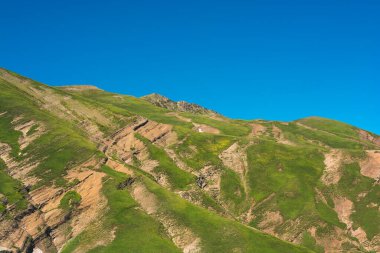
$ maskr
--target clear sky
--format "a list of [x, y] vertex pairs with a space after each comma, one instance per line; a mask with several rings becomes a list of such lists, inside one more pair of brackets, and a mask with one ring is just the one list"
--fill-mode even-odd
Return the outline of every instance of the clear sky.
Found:
[[92, 84], [109, 91], [138, 96], [156, 92], [177, 100], [185, 100], [200, 104], [233, 118], [283, 120], [288, 121], [308, 116], [319, 116], [337, 119], [380, 134], [380, 0], [252, 0], [210, 1], [206, 0], [176, 1], [113, 0], [101, 1], [66, 0], [62, 1], [14, 0], [0, 2], [0, 66], [14, 71], [50, 85], [83, 84]]

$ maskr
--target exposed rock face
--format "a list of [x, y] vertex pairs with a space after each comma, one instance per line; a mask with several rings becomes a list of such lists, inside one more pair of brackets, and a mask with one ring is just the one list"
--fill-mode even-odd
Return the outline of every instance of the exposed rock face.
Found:
[[183, 101], [176, 102], [168, 98], [158, 94], [151, 94], [143, 97], [142, 98], [147, 101], [157, 106], [171, 110], [176, 111], [183, 112], [187, 112], [199, 114], [218, 115], [220, 115], [214, 111], [205, 108], [196, 104], [190, 103]]
[[101, 150], [111, 157], [113, 154], [117, 154], [123, 161], [127, 163], [131, 163], [134, 156], [136, 156], [140, 161], [148, 159], [148, 153], [145, 146], [143, 142], [137, 138], [136, 138], [135, 134], [139, 134], [147, 139], [152, 142], [165, 146], [170, 144], [176, 141], [176, 134], [172, 130], [172, 125], [162, 124], [140, 117], [140, 118], [135, 119], [133, 123], [123, 128], [118, 131], [105, 141], [101, 148]]
[[359, 129], [361, 130], [358, 130], [360, 138], [365, 141], [368, 141], [373, 143], [378, 146], [380, 146], [380, 137], [370, 133], [367, 131], [363, 130]]
[[251, 123], [252, 129], [252, 131], [250, 135], [255, 137], [260, 136], [264, 134], [265, 134], [265, 133], [267, 129], [265, 126], [255, 123]]
[[131, 185], [132, 185], [135, 180], [134, 178], [130, 177], [128, 178], [122, 182], [121, 182], [117, 185], [117, 189], [119, 190], [122, 190]]
[[[40, 249], [44, 252], [55, 252], [59, 249], [71, 238], [76, 236], [98, 217], [107, 204], [105, 197], [101, 193], [102, 179], [105, 174], [86, 169], [89, 163], [87, 162], [70, 171], [66, 177], [68, 181], [75, 182], [71, 188], [64, 190], [63, 188], [51, 186], [49, 187], [45, 186], [30, 192], [28, 196], [30, 204], [27, 210], [20, 213], [13, 213], [16, 218], [12, 221], [7, 219], [0, 219], [0, 245], [14, 251], [20, 250], [21, 252], [28, 251], [27, 247], [36, 247]], [[81, 197], [81, 202], [74, 212], [66, 212], [59, 207], [61, 199], [70, 190], [75, 190]], [[8, 208], [8, 212], [12, 213], [12, 209]]]

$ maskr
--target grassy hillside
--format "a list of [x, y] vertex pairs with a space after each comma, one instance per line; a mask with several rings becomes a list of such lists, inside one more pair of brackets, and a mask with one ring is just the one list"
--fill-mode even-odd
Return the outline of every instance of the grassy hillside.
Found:
[[230, 119], [214, 114], [173, 111], [156, 106], [143, 99], [108, 92], [89, 86], [50, 87], [0, 68], [0, 246], [7, 249], [24, 251], [35, 248], [48, 252], [191, 252], [373, 252], [380, 250], [380, 231], [378, 170], [380, 153], [376, 135], [337, 121], [313, 117], [288, 123], [268, 121], [246, 121]]

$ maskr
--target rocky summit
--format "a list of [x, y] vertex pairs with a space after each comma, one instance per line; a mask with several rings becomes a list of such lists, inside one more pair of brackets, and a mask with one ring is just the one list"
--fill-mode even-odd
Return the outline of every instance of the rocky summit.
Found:
[[4, 69], [0, 69], [0, 252], [124, 252], [183, 252], [190, 253], [213, 252], [293, 253], [302, 252], [380, 252], [380, 136], [338, 121], [317, 117], [311, 117], [289, 122], [258, 120], [234, 120], [197, 105], [185, 102], [176, 102], [157, 94], [150, 95], [140, 98], [108, 92], [89, 85], [55, 87], [45, 85]]

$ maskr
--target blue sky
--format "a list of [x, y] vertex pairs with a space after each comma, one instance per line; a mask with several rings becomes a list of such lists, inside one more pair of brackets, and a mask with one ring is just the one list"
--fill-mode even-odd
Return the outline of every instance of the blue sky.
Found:
[[321, 116], [340, 120], [380, 134], [380, 0], [326, 0], [196, 1], [120, 1], [111, 0], [101, 1], [68, 0], [64, 1], [14, 1], [2, 1], [0, 8], [0, 66], [4, 67], [50, 85], [83, 84], [92, 84], [109, 91], [139, 96], [155, 92], [177, 100], [185, 100], [203, 105], [232, 118], [281, 120], [288, 121], [308, 116]]

